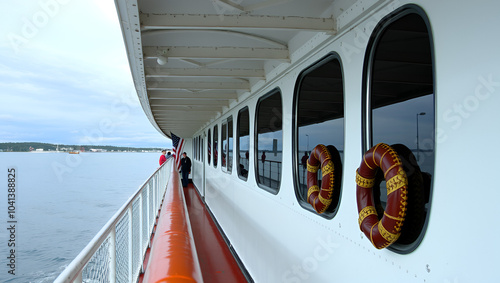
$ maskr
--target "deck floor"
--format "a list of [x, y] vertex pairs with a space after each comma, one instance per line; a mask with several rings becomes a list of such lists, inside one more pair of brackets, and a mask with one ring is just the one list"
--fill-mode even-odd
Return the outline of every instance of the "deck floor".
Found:
[[195, 187], [190, 183], [188, 187], [184, 188], [184, 192], [194, 238], [204, 282], [247, 282], [245, 277], [228, 247], [211, 216], [197, 192]]

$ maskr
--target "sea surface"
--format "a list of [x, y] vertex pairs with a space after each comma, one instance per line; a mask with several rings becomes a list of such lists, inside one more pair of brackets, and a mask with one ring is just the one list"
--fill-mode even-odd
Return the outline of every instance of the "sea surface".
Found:
[[[154, 172], [158, 167], [159, 153], [83, 153], [79, 154], [57, 153], [10, 153], [0, 152], [0, 183], [3, 187], [0, 191], [0, 269], [0, 282], [33, 282], [39, 283], [52, 282], [79, 253], [112, 216], [128, 199]], [[15, 226], [15, 276], [8, 272], [12, 269], [8, 266], [11, 247], [8, 246], [11, 236], [8, 205], [8, 168], [15, 168], [16, 175]]]

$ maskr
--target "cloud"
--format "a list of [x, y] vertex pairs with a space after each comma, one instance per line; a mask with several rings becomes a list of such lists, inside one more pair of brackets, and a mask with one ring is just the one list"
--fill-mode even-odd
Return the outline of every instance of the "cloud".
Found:
[[[86, 1], [27, 0], [19, 2], [0, 3], [0, 9], [7, 12], [0, 19], [0, 26], [5, 27], [2, 31], [4, 36], [0, 36], [0, 97], [3, 101], [0, 105], [0, 131], [3, 139], [10, 141], [46, 141], [51, 140], [56, 143], [69, 143], [79, 141], [86, 137], [85, 132], [89, 133], [102, 132], [102, 141], [114, 145], [141, 146], [145, 144], [163, 146], [168, 140], [155, 130], [148, 120], [140, 107], [128, 65], [123, 39], [113, 1], [90, 0]], [[12, 35], [24, 38], [19, 46], [13, 45]], [[103, 122], [109, 126], [103, 131]]]

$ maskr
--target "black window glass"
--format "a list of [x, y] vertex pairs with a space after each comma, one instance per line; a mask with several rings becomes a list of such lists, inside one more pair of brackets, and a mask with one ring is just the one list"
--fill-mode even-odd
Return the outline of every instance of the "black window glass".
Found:
[[201, 152], [200, 150], [201, 156], [201, 160], [203, 163], [204, 159], [204, 143], [203, 145], [204, 140], [202, 138], [201, 140], [201, 144], [200, 142], [201, 146]]
[[[373, 45], [369, 48], [368, 67], [368, 83], [366, 104], [368, 108], [367, 127], [365, 151], [374, 145], [382, 142], [392, 146], [402, 159], [409, 181], [408, 190], [408, 200], [406, 216], [400, 238], [388, 248], [401, 253], [409, 252], [417, 247], [423, 236], [430, 206], [429, 199], [434, 169], [434, 142], [435, 124], [433, 59], [431, 37], [426, 22], [422, 16], [423, 12], [417, 13], [409, 8], [396, 17], [392, 17], [382, 24], [372, 38]], [[380, 185], [376, 187], [376, 201], [381, 209], [385, 209], [387, 198], [387, 191], [385, 187], [385, 181], [380, 177]], [[384, 213], [380, 210], [379, 216]]]
[[282, 102], [280, 90], [275, 90], [258, 100], [256, 114], [257, 119], [256, 128], [256, 148], [255, 152], [256, 156], [256, 169], [257, 183], [263, 188], [277, 195], [280, 186], [282, 162], [282, 148], [283, 144], [282, 125]]
[[249, 165], [249, 156], [250, 158], [249, 149], [249, 141], [250, 143], [249, 134], [249, 126], [249, 111], [247, 106], [239, 111], [237, 121], [237, 134], [236, 138], [237, 144], [237, 155], [236, 153], [237, 161], [237, 170], [238, 174], [242, 179], [246, 180], [248, 175]]
[[[296, 107], [297, 141], [295, 149], [296, 171], [296, 194], [301, 205], [315, 214], [314, 208], [307, 202], [307, 161], [313, 149], [318, 145], [333, 146], [336, 150], [334, 158], [341, 159], [337, 162], [343, 163], [344, 149], [344, 90], [341, 64], [336, 54], [332, 54], [321, 60], [304, 71], [299, 75], [296, 91]], [[334, 188], [332, 202], [322, 216], [328, 218], [332, 218], [338, 208], [342, 176], [342, 166], [338, 165], [334, 170]], [[321, 187], [321, 169], [318, 173], [318, 186]]]
[[207, 151], [208, 158], [207, 159], [208, 164], [210, 165], [211, 159], [211, 149], [212, 151], [211, 144], [211, 134], [210, 129], [208, 129], [207, 144], [208, 153]]
[[223, 124], [222, 122], [221, 133], [221, 145], [222, 143], [221, 152], [221, 166], [223, 169], [227, 169], [227, 146], [228, 146], [227, 139], [227, 124], [225, 121]]
[[218, 162], [218, 126], [216, 125], [214, 126], [213, 135], [213, 164], [216, 169]]
[[198, 148], [197, 146], [198, 150], [198, 160], [201, 160], [201, 138], [199, 135], [198, 140]]
[[196, 136], [193, 140], [193, 155], [194, 155], [193, 157], [196, 161], [197, 157], [197, 140]]
[[232, 116], [228, 118], [227, 126], [228, 136], [228, 143], [227, 162], [227, 170], [229, 173], [232, 172], [233, 154], [233, 121]]

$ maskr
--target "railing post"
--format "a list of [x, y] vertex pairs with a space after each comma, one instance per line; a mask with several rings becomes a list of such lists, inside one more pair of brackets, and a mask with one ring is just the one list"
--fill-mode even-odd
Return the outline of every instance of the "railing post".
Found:
[[157, 207], [159, 207], [161, 202], [160, 183], [161, 185], [161, 176], [159, 175], [158, 174], [157, 181], [158, 179], [157, 184], [157, 190], [158, 198]]
[[[147, 190], [146, 188], [147, 194], [146, 208], [147, 226], [148, 232], [152, 231], [151, 230], [151, 226], [150, 221], [151, 223], [150, 216], [150, 203], [149, 201], [150, 197], [149, 186], [149, 182], [147, 185]], [[148, 239], [148, 243], [147, 244], [149, 248], [150, 246], [150, 239]]]
[[278, 177], [278, 179], [276, 180], [280, 181], [280, 175], [281, 169], [280, 171], [281, 168], [280, 167], [281, 163], [277, 163], [278, 167], [278, 173], [277, 171]]
[[[145, 250], [143, 246], [143, 204], [142, 193], [141, 193], [138, 198], [139, 204], [139, 244], [138, 243], [139, 249], [139, 254], [142, 254], [144, 251]], [[141, 259], [140, 264], [141, 267], [140, 274], [143, 270], [142, 261]]]
[[[158, 207], [158, 196], [157, 185], [157, 181], [158, 179], [156, 175], [153, 179], [153, 188], [155, 196], [154, 203], [156, 210]], [[154, 212], [157, 213], [157, 212], [158, 211]]]
[[114, 225], [114, 226], [111, 230], [109, 236], [109, 252], [110, 256], [109, 271], [109, 282], [111, 283], [115, 283], [116, 281], [116, 225]]
[[[109, 260], [107, 268], [108, 276], [104, 280], [107, 282], [116, 283], [117, 279], [117, 275], [129, 278], [128, 282], [136, 282], [133, 277], [142, 265], [136, 265], [133, 258], [134, 254], [134, 244], [133, 209], [134, 201], [140, 201], [139, 208], [139, 238], [140, 243], [137, 247], [142, 247], [146, 244], [143, 242], [148, 235], [141, 233], [145, 229], [144, 225], [149, 225], [148, 232], [151, 233], [154, 224], [156, 220], [154, 217], [158, 212], [158, 208], [161, 202], [160, 195], [160, 190], [163, 182], [166, 189], [167, 177], [166, 170], [170, 168], [172, 161], [167, 167], [165, 166], [154, 173], [141, 187], [115, 214], [108, 222], [61, 274], [53, 281], [59, 283], [67, 282], [73, 278], [72, 283], [82, 283], [83, 279], [83, 270], [105, 241], [109, 241], [107, 260]], [[117, 257], [117, 250], [122, 247], [122, 243], [117, 243], [117, 226], [122, 218], [128, 216], [129, 218], [127, 222], [128, 226], [123, 232], [128, 236], [129, 240], [124, 244], [128, 249], [128, 253], [122, 257]], [[120, 263], [116, 260], [128, 260], [128, 266], [124, 267], [123, 274], [117, 274], [117, 267], [121, 267]], [[136, 255], [141, 258], [134, 260], [141, 260], [145, 255], [142, 250]], [[148, 207], [148, 211], [143, 212], [144, 206]], [[145, 189], [147, 192], [147, 196], [142, 195]], [[143, 205], [144, 198], [147, 198], [147, 203]], [[142, 221], [145, 215], [148, 221]], [[148, 246], [151, 241], [148, 239]], [[86, 278], [86, 280], [91, 280], [91, 278]], [[121, 251], [118, 252], [121, 256]], [[136, 197], [140, 195], [140, 198]]]
[[133, 230], [132, 223], [132, 218], [133, 216], [132, 211], [133, 201], [132, 201], [128, 209], [129, 220], [128, 221], [128, 239], [129, 237], [128, 246], [128, 277], [130, 280], [131, 283], [132, 281], [133, 271], [133, 237], [132, 228]]
[[78, 275], [73, 282], [74, 283], [82, 283], [83, 279], [82, 274], [83, 270], [79, 272]]
[[272, 187], [272, 163], [273, 162], [269, 161], [269, 166], [270, 164], [269, 169], [270, 169], [269, 172], [270, 174], [269, 175], [270, 185], [268, 186]]
[[155, 215], [159, 212], [157, 211], [156, 210], [157, 206], [156, 205], [156, 201], [157, 195], [156, 197], [155, 182], [155, 177], [153, 177], [151, 181], [152, 187], [151, 189], [153, 193], [153, 208], [155, 211], [154, 210]]
[[158, 209], [161, 201], [160, 191], [159, 189], [160, 187], [160, 177], [161, 176], [157, 175], [156, 182], [157, 199], [156, 207], [157, 205]]

